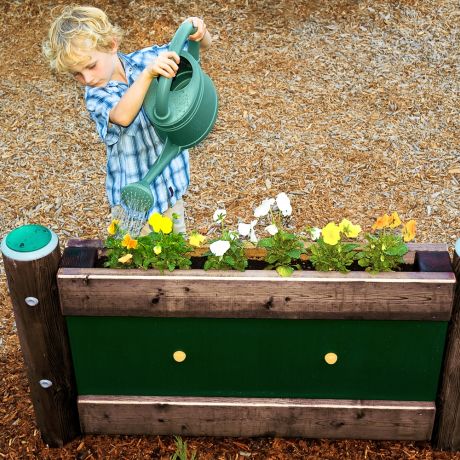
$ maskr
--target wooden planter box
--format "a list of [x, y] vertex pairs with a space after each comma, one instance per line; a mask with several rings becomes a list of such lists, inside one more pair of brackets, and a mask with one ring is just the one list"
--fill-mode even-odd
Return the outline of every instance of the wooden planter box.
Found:
[[[343, 438], [428, 440], [432, 435], [446, 335], [452, 308], [455, 279], [447, 252], [438, 245], [418, 246], [425, 251], [416, 255], [417, 245], [413, 245], [417, 271], [374, 275], [363, 272], [344, 274], [309, 271], [295, 272], [291, 278], [281, 278], [275, 271], [249, 270], [245, 272], [185, 270], [162, 274], [155, 270], [115, 270], [96, 268], [61, 268], [58, 273], [60, 304], [67, 323], [78, 391], [78, 407], [82, 431], [88, 433], [141, 433], [226, 436], [297, 436]], [[325, 359], [328, 353], [338, 360], [329, 365]], [[175, 360], [175, 352], [182, 352], [180, 363]]]
[[[34, 286], [42, 286], [45, 260], [33, 266], [5, 262], [22, 347], [27, 366], [38, 424], [46, 441], [55, 446], [71, 439], [80, 428], [83, 433], [168, 434], [219, 436], [292, 436], [338, 438], [433, 440], [439, 448], [460, 448], [459, 391], [460, 322], [458, 316], [459, 295], [455, 272], [460, 272], [458, 260], [454, 258], [454, 271], [445, 245], [410, 245], [414, 270], [373, 275], [361, 271], [346, 274], [303, 271], [282, 279], [275, 271], [225, 271], [179, 270], [161, 275], [157, 270], [116, 270], [96, 268], [97, 246], [94, 242], [75, 241], [65, 251], [57, 271], [56, 254], [52, 254], [53, 269], [45, 271], [56, 274], [53, 285], [51, 274], [42, 294], [52, 300], [41, 300], [35, 312], [22, 302]], [[15, 283], [24, 273], [35, 282]], [[48, 389], [36, 385], [49, 377], [52, 384]]]

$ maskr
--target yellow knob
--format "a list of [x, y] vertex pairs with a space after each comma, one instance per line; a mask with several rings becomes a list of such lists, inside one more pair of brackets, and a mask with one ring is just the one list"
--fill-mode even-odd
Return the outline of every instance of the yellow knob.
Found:
[[338, 358], [337, 354], [330, 352], [331, 353], [327, 353], [324, 357], [325, 362], [330, 365], [332, 365], [336, 363], [338, 359]]
[[176, 362], [180, 363], [184, 361], [186, 358], [186, 353], [182, 351], [178, 350], [173, 353], [173, 358]]

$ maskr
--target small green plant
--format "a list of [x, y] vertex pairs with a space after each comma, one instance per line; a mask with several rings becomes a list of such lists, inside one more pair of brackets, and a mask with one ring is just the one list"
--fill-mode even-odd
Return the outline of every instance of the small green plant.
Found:
[[[317, 232], [317, 241], [309, 247], [310, 260], [314, 268], [319, 271], [338, 271], [344, 273], [350, 272], [349, 268], [354, 261], [356, 256], [355, 251], [359, 244], [347, 241], [343, 241], [344, 238], [356, 238], [361, 231], [360, 225], [354, 225], [345, 218], [339, 225], [333, 222], [328, 223], [324, 228]], [[312, 235], [314, 231], [319, 229], [308, 229]]]
[[415, 236], [415, 221], [411, 220], [403, 225], [397, 213], [393, 212], [390, 216], [386, 214], [378, 218], [372, 227], [373, 233], [367, 233], [365, 236], [366, 242], [357, 255], [358, 264], [367, 271], [374, 274], [381, 272], [392, 271], [398, 268], [404, 263], [403, 256], [409, 251], [406, 243], [412, 240]]
[[248, 261], [244, 251], [244, 244], [239, 238], [237, 233], [226, 228], [225, 223], [226, 211], [223, 209], [217, 209], [212, 219], [219, 224], [221, 233], [220, 237], [212, 240], [209, 247], [209, 251], [204, 254], [207, 259], [204, 265], [205, 270], [215, 269], [222, 270], [230, 269], [244, 271], [248, 265]]
[[275, 199], [270, 199], [264, 200], [260, 206], [255, 209], [254, 215], [257, 217], [269, 217], [270, 223], [265, 229], [272, 236], [263, 238], [258, 241], [258, 246], [266, 249], [267, 254], [264, 260], [268, 263], [267, 269], [275, 269], [280, 276], [287, 277], [291, 275], [295, 269], [302, 269], [298, 261], [301, 255], [306, 252], [303, 240], [297, 234], [286, 231], [283, 226], [283, 220], [292, 214], [292, 210], [289, 199], [285, 193], [279, 193]]
[[116, 268], [144, 268], [142, 269], [154, 268], [164, 272], [165, 270], [172, 271], [177, 268], [184, 269], [189, 268], [191, 264], [190, 253], [193, 249], [186, 241], [182, 234], [172, 232], [172, 220], [157, 213], [150, 217], [149, 222], [154, 231], [145, 236], [141, 236], [135, 239], [120, 229], [118, 221], [113, 221], [108, 229], [109, 235], [105, 242], [105, 247], [108, 249], [107, 254], [107, 260], [104, 264], [105, 267]]
[[179, 436], [174, 436], [175, 438], [176, 450], [174, 454], [172, 455], [171, 460], [194, 460], [197, 458], [196, 455], [196, 451], [193, 451], [189, 457], [188, 451], [187, 442], [182, 440], [183, 439]]

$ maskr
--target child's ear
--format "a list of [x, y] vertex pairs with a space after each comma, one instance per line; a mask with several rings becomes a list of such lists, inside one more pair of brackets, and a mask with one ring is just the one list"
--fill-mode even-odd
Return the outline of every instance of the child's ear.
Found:
[[118, 51], [119, 45], [118, 41], [116, 39], [112, 39], [112, 50], [111, 48], [112, 53], [116, 53]]

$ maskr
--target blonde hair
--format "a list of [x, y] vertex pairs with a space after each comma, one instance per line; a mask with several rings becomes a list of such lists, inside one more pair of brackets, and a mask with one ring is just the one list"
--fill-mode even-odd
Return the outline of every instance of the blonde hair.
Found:
[[48, 40], [44, 42], [42, 47], [43, 53], [50, 63], [51, 67], [59, 72], [70, 72], [73, 66], [80, 64], [87, 60], [86, 52], [95, 50], [104, 52], [112, 51], [114, 41], [119, 44], [123, 35], [122, 29], [111, 24], [105, 12], [97, 8], [88, 6], [66, 6], [58, 17], [54, 20], [49, 30]]

